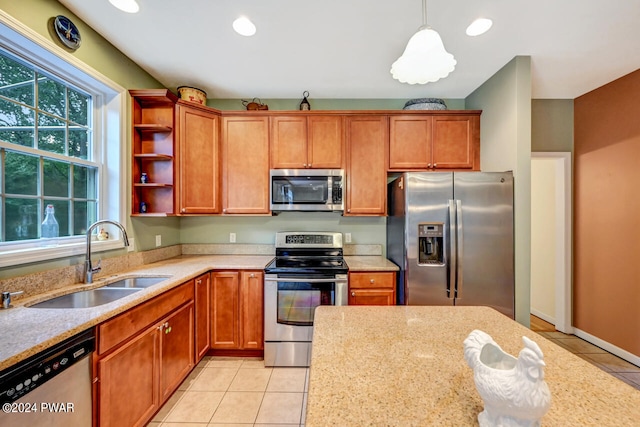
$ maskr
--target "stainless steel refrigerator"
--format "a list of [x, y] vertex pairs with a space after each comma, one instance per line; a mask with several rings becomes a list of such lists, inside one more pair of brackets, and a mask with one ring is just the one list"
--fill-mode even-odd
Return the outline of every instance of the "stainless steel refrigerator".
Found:
[[490, 306], [514, 319], [514, 243], [513, 172], [419, 172], [402, 174], [388, 184], [387, 257], [401, 267], [398, 277], [398, 304], [415, 305], [477, 305]]

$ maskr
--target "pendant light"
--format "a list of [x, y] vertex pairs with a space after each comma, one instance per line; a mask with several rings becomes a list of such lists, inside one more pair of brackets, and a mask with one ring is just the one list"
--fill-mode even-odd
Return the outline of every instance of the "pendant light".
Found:
[[430, 82], [434, 82], [449, 75], [454, 69], [457, 62], [453, 56], [445, 50], [442, 40], [436, 31], [427, 26], [426, 11], [426, 0], [423, 0], [423, 24], [411, 38], [408, 43], [402, 55], [393, 63], [390, 71], [393, 77], [403, 83], [414, 84], [425, 84]]

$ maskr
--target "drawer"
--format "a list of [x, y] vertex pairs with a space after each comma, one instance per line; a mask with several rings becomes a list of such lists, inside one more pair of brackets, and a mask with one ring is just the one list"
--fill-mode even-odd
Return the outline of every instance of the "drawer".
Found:
[[183, 304], [194, 299], [194, 282], [190, 281], [166, 292], [123, 313], [101, 324], [97, 328], [97, 353], [101, 355], [129, 339]]
[[395, 272], [355, 272], [349, 274], [349, 288], [353, 289], [389, 288], [395, 288]]

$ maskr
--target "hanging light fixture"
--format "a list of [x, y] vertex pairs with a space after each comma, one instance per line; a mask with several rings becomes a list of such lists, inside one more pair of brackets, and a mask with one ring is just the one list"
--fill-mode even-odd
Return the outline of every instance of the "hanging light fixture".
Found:
[[125, 12], [130, 13], [137, 13], [139, 10], [139, 6], [136, 1], [137, 0], [109, 0], [110, 3], [117, 8]]
[[390, 71], [393, 77], [403, 83], [414, 84], [425, 84], [447, 77], [449, 73], [453, 71], [457, 62], [453, 56], [445, 50], [442, 40], [437, 32], [427, 26], [426, 11], [426, 0], [423, 0], [423, 24], [415, 34], [410, 39], [402, 55], [393, 63]]

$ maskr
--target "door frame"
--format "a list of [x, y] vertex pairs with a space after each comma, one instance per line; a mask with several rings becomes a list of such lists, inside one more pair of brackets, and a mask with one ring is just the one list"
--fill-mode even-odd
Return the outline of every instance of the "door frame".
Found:
[[556, 196], [555, 229], [557, 230], [555, 244], [558, 257], [556, 261], [555, 290], [555, 329], [568, 334], [573, 333], [572, 316], [572, 152], [531, 152], [531, 158], [532, 162], [537, 159], [554, 160], [556, 175], [556, 189]]

